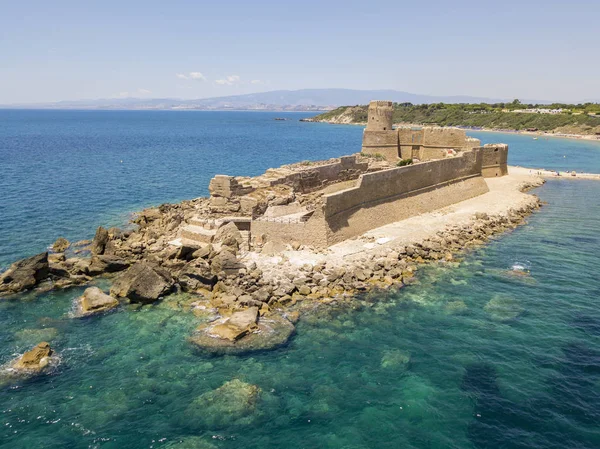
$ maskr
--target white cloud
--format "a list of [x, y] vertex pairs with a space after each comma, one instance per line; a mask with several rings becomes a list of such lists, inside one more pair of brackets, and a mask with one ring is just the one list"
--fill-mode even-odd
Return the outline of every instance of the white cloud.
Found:
[[147, 89], [140, 88], [136, 91], [140, 94], [150, 94], [151, 92], [151, 91]]
[[230, 86], [235, 84], [239, 84], [241, 80], [239, 76], [237, 75], [229, 75], [222, 79], [215, 80], [215, 83], [219, 85], [228, 85]]
[[191, 79], [198, 80], [206, 81], [206, 77], [200, 72], [190, 72], [189, 74], [189, 78]]
[[251, 82], [249, 83], [254, 84], [262, 84], [262, 82], [263, 81], [259, 80], [254, 79], [256, 80], [251, 80]]
[[206, 81], [206, 77], [200, 72], [190, 72], [186, 74], [180, 73], [176, 74], [177, 79], [190, 80], [195, 80]]

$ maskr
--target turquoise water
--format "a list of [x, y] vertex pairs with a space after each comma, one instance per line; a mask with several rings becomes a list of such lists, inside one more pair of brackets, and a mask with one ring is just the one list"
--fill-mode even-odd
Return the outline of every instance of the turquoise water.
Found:
[[[71, 302], [82, 290], [22, 296], [18, 301], [0, 301], [0, 364], [45, 339], [60, 353], [61, 363], [51, 374], [0, 389], [0, 448], [162, 448], [184, 438], [196, 437], [196, 447], [237, 448], [600, 448], [600, 312], [598, 306], [600, 287], [597, 271], [600, 242], [600, 182], [553, 180], [535, 191], [547, 204], [530, 218], [529, 224], [468, 255], [457, 265], [430, 267], [419, 272], [418, 283], [393, 294], [358, 297], [351, 307], [322, 307], [304, 317], [288, 345], [275, 351], [248, 355], [216, 357], [197, 352], [185, 339], [202, 320], [180, 310], [187, 298], [175, 296], [155, 305], [88, 319], [70, 319]], [[75, 202], [55, 202], [66, 211], [48, 218], [86, 236], [83, 226], [103, 217], [115, 217], [128, 204], [163, 202], [178, 192], [164, 178], [165, 190], [148, 187], [140, 198], [127, 192], [114, 205], [102, 202], [108, 193], [101, 189], [84, 202], [97, 217], [88, 220]], [[348, 153], [347, 143], [360, 136], [361, 128], [265, 121], [256, 126], [283, 142], [288, 132], [292, 141], [308, 129], [314, 146], [298, 145], [295, 159], [307, 159], [331, 139], [340, 139], [332, 152]], [[239, 420], [217, 403], [204, 413], [187, 409], [195, 399], [234, 379], [259, 386], [261, 391], [255, 407]], [[54, 174], [19, 174], [25, 193], [42, 178], [63, 195], [72, 181], [58, 182], [63, 165], [50, 157], [43, 163], [54, 167]], [[35, 246], [21, 246], [16, 234], [29, 232], [10, 223], [2, 213], [2, 247], [21, 255]], [[146, 179], [162, 179], [170, 173], [162, 150], [142, 173], [132, 175], [143, 191]], [[491, 299], [513, 301], [514, 320], [502, 321], [487, 304]], [[251, 171], [265, 168], [246, 160], [242, 151], [230, 149], [236, 156], [223, 171], [242, 173], [246, 163]], [[543, 165], [545, 151], [523, 139], [522, 148], [511, 152], [511, 159], [531, 147]], [[528, 277], [514, 277], [509, 269], [520, 264], [532, 271]], [[36, 202], [28, 207], [30, 219], [45, 224]], [[26, 167], [25, 156], [5, 156], [14, 167]], [[259, 120], [260, 114], [232, 113], [241, 122]], [[80, 168], [97, 180], [103, 177], [82, 161]], [[272, 161], [289, 161], [273, 146]], [[44, 142], [44, 134], [31, 124], [31, 135]], [[187, 168], [186, 176], [201, 175], [202, 167]], [[593, 148], [589, 152], [588, 167], [598, 164]], [[105, 175], [126, 186], [120, 172]], [[38, 144], [42, 149], [61, 145], [62, 137], [50, 144]], [[2, 189], [16, 183], [1, 176]], [[187, 182], [172, 176], [173, 182], [191, 189]], [[0, 147], [7, 148], [13, 140], [2, 137]], [[53, 191], [38, 193], [51, 201]], [[18, 215], [9, 202], [1, 206]], [[185, 120], [196, 120], [193, 114], [182, 114]], [[261, 153], [266, 168], [269, 156]], [[147, 150], [137, 149], [138, 158]]]

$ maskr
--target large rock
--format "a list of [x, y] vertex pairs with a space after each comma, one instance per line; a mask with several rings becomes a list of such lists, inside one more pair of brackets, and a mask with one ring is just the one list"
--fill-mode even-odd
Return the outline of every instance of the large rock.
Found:
[[211, 259], [211, 266], [213, 273], [217, 274], [223, 271], [228, 275], [237, 275], [240, 269], [244, 268], [244, 265], [238, 261], [237, 257], [231, 252], [226, 249], [223, 249], [216, 255]]
[[244, 241], [241, 234], [236, 225], [232, 222], [228, 222], [228, 223], [220, 227], [217, 231], [213, 238], [213, 243], [219, 243], [223, 244], [227, 246], [233, 246], [237, 248], [242, 245]]
[[216, 283], [218, 279], [216, 275], [212, 272], [209, 264], [205, 260], [199, 259], [186, 264], [178, 274], [178, 280], [183, 290], [187, 292], [194, 291], [201, 288], [206, 288], [211, 289]]
[[201, 349], [211, 353], [220, 354], [230, 353], [235, 354], [256, 351], [273, 349], [286, 343], [292, 335], [295, 329], [294, 325], [287, 319], [277, 314], [269, 314], [256, 318], [257, 307], [252, 307], [246, 311], [234, 313], [231, 317], [227, 317], [199, 326], [194, 334], [190, 337], [190, 341]]
[[104, 228], [100, 226], [98, 227], [94, 238], [90, 247], [91, 254], [100, 255], [104, 253], [106, 245], [109, 239], [109, 235], [108, 231]]
[[16, 380], [29, 378], [42, 373], [52, 365], [58, 362], [58, 358], [53, 355], [53, 351], [48, 342], [41, 342], [31, 350], [26, 352], [20, 356], [0, 367], [0, 385], [12, 382]]
[[110, 290], [111, 294], [116, 297], [127, 297], [133, 302], [150, 303], [171, 292], [174, 284], [174, 280], [168, 272], [158, 266], [145, 262], [137, 262], [119, 277]]
[[220, 387], [215, 390], [205, 393], [194, 400], [188, 407], [185, 412], [189, 424], [198, 428], [219, 428], [252, 423], [261, 391], [258, 386], [243, 382], [238, 379], [234, 379], [225, 383]]
[[62, 237], [61, 237], [56, 240], [52, 246], [52, 250], [57, 253], [62, 253], [66, 251], [69, 247], [70, 246], [70, 242], [66, 239]]
[[238, 340], [254, 330], [258, 329], [257, 323], [259, 315], [259, 311], [257, 307], [252, 307], [242, 311], [235, 312], [227, 319], [223, 322], [215, 325], [210, 329], [210, 334], [218, 338], [225, 339], [233, 342]]
[[106, 294], [98, 287], [91, 287], [86, 289], [81, 297], [77, 298], [77, 307], [80, 316], [88, 316], [105, 312], [112, 309], [116, 308], [119, 304], [118, 300], [113, 297]]
[[87, 269], [87, 273], [92, 276], [97, 275], [104, 273], [112, 273], [122, 271], [129, 267], [130, 263], [118, 257], [109, 255], [94, 255], [91, 259], [89, 265]]
[[48, 253], [46, 252], [32, 257], [15, 262], [7, 271], [0, 276], [0, 294], [7, 294], [14, 293], [34, 287], [40, 282], [48, 277], [50, 273], [48, 258]]

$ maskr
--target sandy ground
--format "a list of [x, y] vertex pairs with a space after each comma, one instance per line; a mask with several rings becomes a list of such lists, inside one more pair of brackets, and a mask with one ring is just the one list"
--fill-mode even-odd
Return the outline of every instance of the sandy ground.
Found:
[[416, 216], [372, 230], [357, 238], [348, 240], [332, 246], [322, 253], [316, 253], [305, 250], [296, 251], [288, 250], [271, 257], [253, 252], [247, 256], [247, 260], [255, 261], [268, 277], [280, 277], [282, 265], [289, 267], [325, 262], [329, 265], [344, 266], [356, 261], [373, 256], [383, 255], [396, 248], [421, 242], [436, 235], [448, 227], [468, 225], [473, 222], [475, 213], [485, 213], [489, 215], [505, 215], [512, 209], [517, 209], [529, 204], [537, 203], [537, 197], [520, 191], [526, 186], [543, 184], [542, 176], [537, 175], [537, 171], [516, 167], [510, 167], [508, 176], [486, 179], [490, 191], [485, 194], [447, 207], [433, 212]]
[[501, 133], [505, 133], [525, 135], [529, 135], [535, 137], [539, 137], [560, 138], [578, 140], [595, 141], [600, 142], [600, 136], [596, 135], [580, 134], [557, 133], [538, 131], [509, 130], [493, 129], [478, 129], [462, 128], [468, 131], [484, 132]]
[[575, 180], [578, 179], [589, 179], [600, 180], [600, 174], [594, 173], [577, 173], [573, 171], [565, 172], [566, 171], [560, 172], [542, 169], [535, 169], [520, 167], [510, 167], [510, 174], [523, 175], [527, 175], [527, 174], [540, 176], [546, 179], [552, 179], [562, 177]]

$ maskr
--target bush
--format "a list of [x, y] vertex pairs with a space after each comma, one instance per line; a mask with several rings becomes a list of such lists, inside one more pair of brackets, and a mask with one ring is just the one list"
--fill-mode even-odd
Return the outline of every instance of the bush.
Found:
[[411, 159], [401, 159], [396, 165], [400, 167], [409, 165], [413, 164], [413, 160]]

